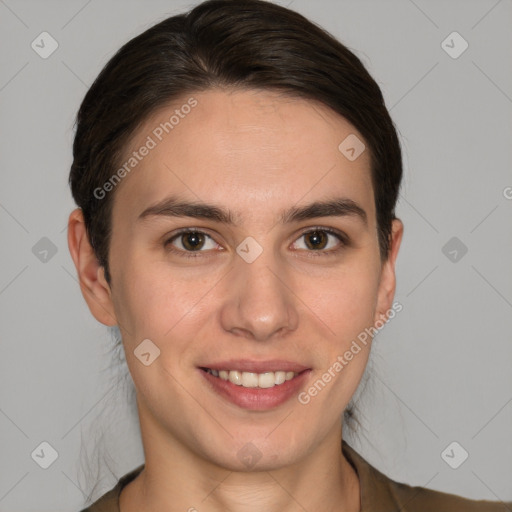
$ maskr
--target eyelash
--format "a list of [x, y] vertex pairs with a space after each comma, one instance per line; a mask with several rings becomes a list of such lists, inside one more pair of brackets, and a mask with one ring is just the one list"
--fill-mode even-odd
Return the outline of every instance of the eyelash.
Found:
[[[315, 258], [318, 257], [330, 257], [335, 256], [342, 250], [349, 245], [349, 240], [346, 235], [333, 229], [319, 226], [316, 226], [301, 233], [297, 239], [297, 240], [304, 236], [318, 231], [327, 233], [337, 238], [340, 243], [336, 249], [313, 251], [315, 250], [305, 250], [309, 257]], [[208, 252], [206, 251], [186, 251], [175, 248], [172, 244], [173, 241], [183, 234], [194, 233], [200, 233], [214, 240], [209, 234], [199, 229], [189, 228], [185, 228], [180, 230], [164, 242], [164, 247], [171, 252], [183, 257], [187, 258], [208, 257], [200, 253]], [[302, 248], [300, 251], [304, 251]]]

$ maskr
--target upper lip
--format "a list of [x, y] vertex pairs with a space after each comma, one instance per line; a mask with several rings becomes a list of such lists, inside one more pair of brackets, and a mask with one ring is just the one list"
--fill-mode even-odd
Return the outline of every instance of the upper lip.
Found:
[[243, 372], [261, 373], [270, 372], [282, 371], [299, 373], [310, 368], [310, 367], [288, 360], [280, 360], [274, 359], [272, 360], [260, 361], [245, 359], [233, 359], [212, 363], [208, 363], [199, 365], [200, 368], [208, 368], [214, 370], [233, 370]]

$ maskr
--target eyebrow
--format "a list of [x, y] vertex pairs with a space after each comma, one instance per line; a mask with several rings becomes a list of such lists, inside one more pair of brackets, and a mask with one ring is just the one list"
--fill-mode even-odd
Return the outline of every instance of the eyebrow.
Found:
[[[200, 202], [193, 202], [181, 200], [177, 197], [171, 196], [147, 208], [139, 215], [138, 220], [144, 219], [155, 216], [178, 217], [187, 217], [210, 220], [230, 225], [237, 225], [239, 217], [230, 210], [211, 204]], [[291, 223], [321, 217], [342, 217], [346, 216], [358, 219], [366, 226], [368, 221], [366, 212], [359, 204], [349, 198], [335, 198], [329, 200], [317, 201], [301, 206], [293, 206], [286, 210], [280, 211], [279, 222], [283, 223]]]

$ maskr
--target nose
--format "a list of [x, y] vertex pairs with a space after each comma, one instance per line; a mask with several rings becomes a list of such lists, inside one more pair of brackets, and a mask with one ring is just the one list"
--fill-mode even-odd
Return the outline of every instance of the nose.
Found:
[[264, 341], [277, 336], [281, 336], [296, 329], [298, 325], [297, 297], [293, 292], [292, 287], [284, 267], [273, 255], [271, 250], [264, 250], [256, 260], [250, 263], [237, 256], [234, 263], [235, 267], [230, 274], [229, 288], [221, 311], [221, 322], [224, 329], [229, 332], [259, 341]]

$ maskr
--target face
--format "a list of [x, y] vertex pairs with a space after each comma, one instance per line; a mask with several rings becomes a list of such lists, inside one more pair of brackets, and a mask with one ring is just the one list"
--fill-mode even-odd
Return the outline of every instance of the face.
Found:
[[[204, 460], [233, 470], [248, 469], [248, 460], [258, 458], [258, 468], [276, 468], [296, 462], [339, 433], [342, 414], [360, 382], [368, 358], [371, 339], [349, 358], [344, 356], [361, 334], [391, 308], [395, 285], [393, 268], [401, 234], [399, 221], [395, 221], [392, 255], [385, 263], [380, 260], [369, 151], [350, 161], [337, 147], [351, 133], [364, 140], [351, 124], [322, 105], [265, 91], [210, 91], [190, 95], [198, 102], [191, 108], [180, 108], [190, 97], [157, 112], [143, 124], [129, 144], [126, 160], [143, 145], [153, 146], [117, 186], [114, 197], [111, 246], [109, 256], [112, 285], [103, 299], [115, 320], [102, 322], [120, 325], [128, 365], [136, 387], [141, 422]], [[179, 120], [167, 134], [161, 127], [179, 109]], [[205, 372], [202, 368], [232, 371], [215, 376]]]

